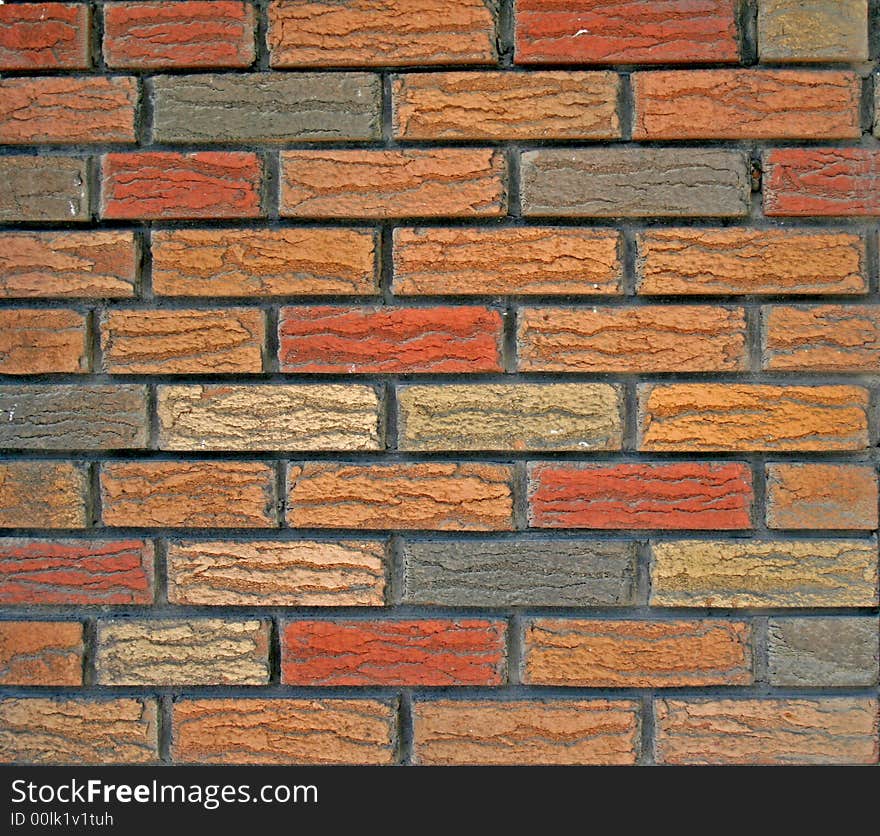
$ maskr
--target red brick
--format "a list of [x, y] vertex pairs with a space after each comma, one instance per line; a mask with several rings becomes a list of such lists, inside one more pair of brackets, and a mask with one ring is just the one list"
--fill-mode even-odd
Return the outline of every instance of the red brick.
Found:
[[462, 686], [501, 685], [505, 678], [505, 627], [503, 622], [482, 620], [384, 620], [380, 621], [296, 621], [285, 624], [282, 634], [282, 681], [287, 684], [322, 686], [383, 685]]
[[0, 373], [17, 375], [55, 373], [78, 373], [87, 371], [86, 342], [86, 314], [64, 309], [0, 309]]
[[501, 341], [502, 317], [498, 311], [483, 307], [444, 307], [429, 308], [348, 307], [288, 307], [281, 310], [279, 355], [281, 370], [285, 372], [366, 374], [377, 373], [472, 373], [501, 371]]
[[750, 511], [753, 499], [751, 472], [747, 465], [738, 463], [698, 463], [582, 465], [560, 464], [538, 464], [530, 470], [529, 493], [530, 526], [544, 528], [664, 529], [712, 529], [733, 530], [750, 528]]
[[88, 52], [89, 7], [80, 3], [9, 3], [0, 7], [0, 70], [87, 69], [90, 63]]
[[154, 152], [112, 153], [103, 156], [101, 215], [109, 219], [147, 219], [250, 218], [261, 216], [260, 195], [262, 164], [257, 154], [245, 152], [207, 152], [184, 153]]
[[0, 685], [30, 686], [34, 685], [77, 686], [82, 684], [83, 672], [83, 628], [79, 622], [62, 622], [6, 621], [0, 623]]
[[222, 1], [218, 2], [141, 2], [107, 3], [104, 8], [104, 56], [108, 65], [115, 68], [139, 68], [247, 67], [254, 61], [254, 15], [252, 3]]

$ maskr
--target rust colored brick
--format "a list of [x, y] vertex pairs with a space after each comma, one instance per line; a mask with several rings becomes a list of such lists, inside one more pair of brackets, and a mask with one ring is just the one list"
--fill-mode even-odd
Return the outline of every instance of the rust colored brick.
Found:
[[288, 523], [295, 528], [313, 528], [471, 530], [488, 531], [513, 529], [512, 467], [479, 463], [437, 463], [374, 465], [344, 465], [329, 463], [311, 463], [291, 467], [289, 472]]
[[437, 620], [328, 621], [295, 621], [286, 623], [281, 632], [281, 681], [287, 684], [319, 686], [391, 685], [412, 686], [486, 686], [502, 684], [506, 677], [505, 622], [482, 620]]
[[323, 699], [181, 699], [173, 704], [172, 735], [172, 759], [177, 763], [270, 764], [350, 764], [387, 765], [395, 762], [397, 743], [397, 712], [395, 703], [370, 699]]
[[58, 373], [79, 373], [88, 371], [86, 327], [86, 315], [77, 311], [61, 309], [0, 309], [0, 373], [15, 375]]
[[590, 464], [547, 464], [532, 465], [529, 475], [529, 525], [539, 528], [648, 529], [710, 529], [733, 530], [750, 528], [753, 497], [751, 472], [747, 465], [738, 463]]
[[525, 655], [524, 678], [528, 684], [587, 687], [678, 687], [720, 685], [747, 685], [753, 683], [751, 626], [743, 622], [714, 620], [674, 621], [642, 621], [550, 619], [528, 621], [525, 631]]
[[289, 307], [281, 309], [279, 329], [279, 360], [283, 372], [364, 374], [387, 373], [473, 373], [501, 371], [502, 316], [498, 310], [482, 307], [398, 308], [397, 307]]
[[103, 464], [100, 478], [103, 522], [108, 526], [134, 526], [242, 528], [275, 527], [275, 498], [274, 469], [268, 464], [243, 461], [217, 461], [207, 462], [157, 461], [135, 462], [113, 461]]
[[861, 62], [869, 59], [869, 41], [868, 0], [759, 0], [757, 21], [759, 56], [763, 62]]
[[350, 0], [342, 4], [328, 0], [272, 0], [269, 6], [269, 25], [268, 40], [272, 67], [335, 66], [382, 66], [464, 64], [488, 64], [496, 62], [495, 33], [496, 6], [477, 0]]
[[8, 605], [34, 604], [39, 605], [112, 605], [149, 604], [153, 602], [154, 554], [152, 544], [141, 540], [39, 540], [0, 538], [0, 603]]
[[257, 154], [249, 152], [204, 151], [189, 153], [162, 151], [107, 153], [102, 159], [102, 183], [101, 216], [107, 219], [140, 219], [147, 220], [215, 218], [252, 218], [261, 216], [260, 195], [262, 164]]
[[85, 499], [87, 488], [86, 473], [80, 464], [42, 460], [38, 461], [12, 461], [0, 463], [0, 528], [43, 528], [52, 529], [83, 528], [87, 524]]
[[246, 67], [253, 62], [255, 55], [255, 23], [252, 3], [221, 0], [215, 2], [195, 0], [191, 2], [113, 2], [105, 5], [103, 54], [108, 66], [115, 68], [151, 69], [160, 68]]
[[502, 216], [507, 210], [506, 167], [503, 153], [492, 149], [448, 148], [444, 149], [281, 151], [281, 185], [280, 212], [282, 216], [324, 218], [464, 217]]
[[0, 6], [0, 71], [20, 71], [66, 69], [86, 69], [90, 65], [88, 41], [89, 37], [89, 6], [78, 3], [11, 3]]
[[767, 523], [770, 528], [785, 529], [840, 529], [873, 530], [878, 529], [878, 480], [876, 470], [871, 465], [847, 465], [811, 463], [793, 464], [767, 464]]
[[0, 684], [10, 686], [31, 686], [35, 685], [60, 686], [78, 686], [82, 684], [83, 674], [83, 628], [79, 622], [0, 621]]

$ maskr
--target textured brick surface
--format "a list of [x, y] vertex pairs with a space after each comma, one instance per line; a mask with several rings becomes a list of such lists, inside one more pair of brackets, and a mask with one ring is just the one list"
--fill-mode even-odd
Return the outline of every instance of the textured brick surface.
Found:
[[89, 219], [87, 174], [87, 163], [85, 159], [71, 157], [6, 156], [0, 159], [0, 179], [5, 184], [0, 196], [0, 222], [81, 222]]
[[59, 622], [5, 621], [0, 623], [0, 684], [10, 686], [77, 686], [82, 684], [83, 668], [83, 628], [79, 622]]
[[10, 461], [0, 463], [0, 528], [34, 527], [56, 529], [86, 527], [85, 491], [86, 487], [86, 473], [80, 464], [42, 460], [38, 461]]
[[757, 24], [760, 60], [785, 62], [862, 61], [868, 59], [868, 0], [838, 0], [831, 2], [824, 0], [759, 0]]
[[19, 71], [67, 69], [84, 69], [89, 67], [88, 31], [90, 10], [85, 4], [73, 3], [10, 3], [0, 7], [0, 71]]
[[54, 373], [75, 373], [87, 371], [86, 344], [86, 319], [84, 315], [73, 310], [57, 309], [50, 311], [35, 309], [2, 309], [0, 313], [0, 374], [23, 375]]

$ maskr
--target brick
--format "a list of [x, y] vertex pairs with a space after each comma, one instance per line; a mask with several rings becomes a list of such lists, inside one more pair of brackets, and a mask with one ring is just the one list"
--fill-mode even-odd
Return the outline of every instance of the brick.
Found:
[[525, 216], [601, 217], [743, 217], [748, 214], [751, 190], [747, 156], [741, 151], [721, 149], [625, 148], [604, 147], [598, 148], [532, 150], [521, 154], [522, 184], [522, 211]]
[[73, 144], [78, 143], [133, 143], [135, 139], [135, 110], [138, 98], [136, 79], [130, 77], [96, 78], [43, 77], [0, 79], [0, 143], [31, 145], [39, 143]]
[[395, 762], [397, 743], [397, 713], [395, 704], [384, 701], [364, 699], [183, 699], [173, 703], [172, 736], [172, 758], [177, 763], [270, 764], [349, 764], [388, 765]]
[[329, 463], [307, 463], [301, 466], [291, 466], [289, 472], [288, 523], [294, 527], [410, 530], [414, 529], [495, 531], [513, 529], [512, 467], [480, 463], [459, 463], [427, 462], [383, 465], [345, 465]]
[[622, 443], [622, 425], [621, 418], [622, 394], [619, 387], [603, 384], [518, 384], [441, 385], [405, 386], [398, 389], [398, 447], [403, 450], [435, 451], [477, 450], [620, 450]]
[[5, 156], [0, 159], [0, 179], [4, 184], [4, 190], [0, 194], [0, 223], [15, 222], [82, 222], [90, 220], [87, 169], [87, 160], [73, 157], [47, 156]]
[[148, 446], [149, 428], [146, 387], [133, 385], [51, 385], [43, 383], [34, 385], [0, 386], [0, 446], [11, 449], [46, 450], [95, 450], [144, 448]]
[[557, 307], [523, 308], [518, 311], [517, 329], [518, 370], [529, 372], [548, 371], [565, 372], [660, 372], [743, 371], [748, 365], [746, 343], [747, 329], [745, 311], [741, 308], [662, 305], [664, 306], [561, 308]]
[[830, 3], [825, 0], [759, 0], [757, 21], [759, 54], [762, 61], [773, 62], [856, 62], [868, 60], [868, 0], [840, 0]]
[[765, 307], [762, 312], [764, 325], [763, 367], [774, 370], [877, 373], [880, 369], [880, 305], [781, 306]]
[[112, 605], [149, 604], [153, 602], [154, 556], [152, 544], [138, 539], [116, 540], [41, 540], [0, 538], [0, 605]]
[[294, 228], [273, 230], [197, 230], [191, 229], [155, 230], [152, 235], [153, 289], [156, 294], [164, 296], [246, 297], [332, 295], [377, 295], [377, 240], [373, 230]]
[[408, 541], [403, 547], [404, 561], [403, 600], [405, 604], [454, 607], [563, 606], [625, 606], [635, 604], [636, 549], [633, 543], [594, 540], [452, 541]]
[[502, 316], [498, 310], [485, 307], [457, 307], [447, 306], [427, 308], [367, 307], [328, 307], [287, 307], [281, 309], [279, 329], [279, 356], [281, 371], [290, 373], [391, 374], [414, 373], [476, 373], [501, 371]]
[[664, 607], [714, 607], [729, 608], [752, 607], [877, 607], [878, 595], [876, 542], [846, 540], [789, 541], [719, 541], [694, 540], [652, 543], [650, 605]]
[[865, 242], [860, 235], [837, 231], [733, 228], [725, 229], [680, 228], [676, 229], [654, 229], [637, 234], [636, 276], [638, 293], [655, 295], [806, 294], [862, 294], [867, 292]]
[[621, 237], [616, 231], [569, 228], [432, 228], [395, 228], [394, 233], [394, 269], [393, 292], [398, 295], [489, 295], [498, 294], [579, 295], [618, 294], [622, 288]]
[[269, 464], [243, 461], [155, 461], [135, 462], [113, 461], [103, 463], [100, 479], [103, 521], [106, 526], [136, 526], [242, 528], [275, 526], [275, 503], [274, 470]]
[[11, 3], [0, 8], [0, 71], [71, 69], [86, 69], [90, 66], [88, 40], [89, 36], [89, 9], [85, 4], [69, 3]]
[[362, 685], [487, 686], [504, 684], [506, 673], [504, 622], [483, 620], [292, 621], [283, 625], [281, 641], [281, 674], [283, 683], [303, 685]]
[[220, 309], [148, 309], [129, 310], [117, 309], [105, 311], [101, 321], [101, 343], [104, 371], [117, 374], [209, 374], [260, 373], [262, 369], [262, 350], [265, 328], [263, 312], [255, 308], [224, 308]]
[[25, 375], [55, 373], [80, 373], [88, 370], [86, 338], [86, 315], [73, 310], [59, 309], [0, 309], [0, 373], [14, 375]]
[[750, 511], [753, 501], [751, 472], [747, 465], [739, 463], [675, 463], [575, 464], [562, 462], [532, 465], [528, 476], [529, 526], [541, 528], [672, 529], [747, 529], [751, 527]]
[[348, 0], [344, 5], [328, 0], [272, 0], [269, 5], [269, 33], [270, 64], [274, 67], [331, 66], [383, 66], [463, 64], [492, 64], [496, 62], [495, 27], [496, 7], [481, 0], [424, 0], [414, 3], [403, 0]]
[[345, 141], [380, 139], [381, 85], [379, 75], [362, 73], [261, 73], [234, 75], [211, 74], [160, 76], [153, 79], [154, 99], [153, 137], [156, 142], [198, 144], [229, 142]]
[[763, 179], [764, 211], [767, 216], [880, 216], [880, 153], [871, 148], [819, 148], [807, 149], [787, 148], [768, 151], [764, 154]]
[[550, 63], [629, 64], [719, 62], [737, 62], [739, 58], [734, 0], [654, 0], [649, 4], [636, 0], [516, 0], [516, 61], [520, 64]]
[[87, 479], [83, 468], [77, 463], [42, 460], [38, 461], [9, 461], [0, 463], [0, 528], [82, 528], [86, 526], [85, 496], [87, 488]]
[[414, 744], [414, 763], [429, 765], [589, 765], [630, 765], [637, 761], [640, 737], [640, 707], [636, 701], [582, 700], [429, 701], [418, 699], [413, 706]]
[[82, 684], [83, 674], [83, 626], [78, 622], [69, 622], [2, 621], [0, 625], [0, 684], [10, 686], [78, 686]]
[[830, 139], [859, 138], [861, 134], [860, 113], [861, 79], [853, 72], [817, 72], [793, 70], [761, 70], [751, 68], [739, 70], [709, 70], [638, 72], [633, 75], [634, 113], [633, 139], [640, 140], [735, 139]]
[[668, 764], [746, 764], [750, 765], [819, 764], [872, 764], [877, 762], [877, 698], [854, 697], [849, 698], [797, 699], [660, 699], [655, 704], [656, 729], [655, 756], [658, 762]]
[[269, 642], [269, 623], [257, 620], [237, 621], [214, 619], [99, 622], [97, 627], [96, 682], [102, 685], [266, 685], [269, 678], [268, 648]]
[[384, 602], [385, 580], [385, 544], [381, 541], [259, 541], [225, 541], [171, 542], [168, 548], [168, 596], [171, 603], [202, 606], [382, 606]]
[[109, 67], [143, 69], [205, 67], [247, 67], [254, 61], [255, 53], [253, 4], [245, 2], [168, 2], [106, 3], [104, 10], [104, 32], [103, 53]]
[[867, 423], [868, 392], [863, 388], [855, 386], [782, 386], [733, 384], [659, 384], [640, 387], [640, 419], [639, 450], [651, 451], [823, 451], [864, 449], [869, 445]]
[[0, 699], [0, 760], [7, 762], [49, 764], [93, 765], [151, 763], [159, 762], [157, 706], [156, 700], [151, 698], [84, 699], [39, 698], [28, 697]]
[[772, 685], [786, 687], [833, 687], [837, 686], [868, 687], [877, 685], [880, 662], [880, 636], [877, 617], [843, 617], [815, 618], [779, 618], [770, 620], [768, 628], [769, 680]]
[[767, 485], [767, 523], [770, 528], [811, 529], [851, 529], [874, 530], [878, 528], [878, 482], [876, 470], [869, 465], [818, 464], [778, 464], [766, 465]]
[[249, 152], [207, 151], [188, 153], [165, 151], [107, 153], [102, 159], [102, 181], [101, 216], [106, 219], [140, 219], [145, 220], [218, 218], [253, 218], [262, 216], [260, 193], [262, 176], [262, 164], [257, 154]]
[[0, 233], [0, 298], [99, 298], [103, 299], [131, 297], [135, 295], [138, 249], [132, 232], [119, 231], [64, 232], [22, 232]]
[[676, 687], [718, 685], [747, 685], [753, 683], [751, 629], [747, 623], [715, 620], [673, 621], [642, 621], [555, 619], [542, 618], [527, 622], [524, 635], [524, 680], [527, 684], [587, 687]]
[[618, 76], [610, 72], [539, 72], [522, 74], [498, 71], [490, 72], [411, 73], [395, 76], [393, 83], [393, 130], [396, 138], [411, 140], [480, 140], [618, 139], [622, 136], [617, 112]]

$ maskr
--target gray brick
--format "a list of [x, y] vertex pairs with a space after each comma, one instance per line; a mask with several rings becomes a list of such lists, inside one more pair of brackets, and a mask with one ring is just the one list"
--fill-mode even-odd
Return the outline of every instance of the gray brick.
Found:
[[89, 219], [89, 208], [87, 174], [87, 161], [79, 158], [50, 156], [8, 156], [0, 159], [0, 222], [29, 221], [85, 221]]

